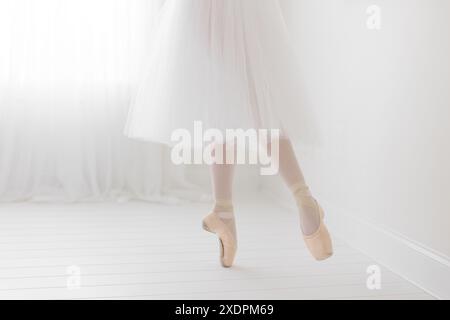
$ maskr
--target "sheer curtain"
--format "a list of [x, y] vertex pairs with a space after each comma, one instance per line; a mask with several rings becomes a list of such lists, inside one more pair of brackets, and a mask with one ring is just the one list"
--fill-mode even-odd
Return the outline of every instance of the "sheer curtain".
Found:
[[122, 133], [130, 99], [136, 87], [145, 58], [151, 44], [152, 31], [163, 1], [158, 0], [0, 0], [0, 201], [41, 200], [61, 200], [66, 201], [137, 198], [158, 201], [167, 189], [185, 185], [182, 169], [170, 168], [167, 152], [162, 146], [131, 141], [125, 138]]

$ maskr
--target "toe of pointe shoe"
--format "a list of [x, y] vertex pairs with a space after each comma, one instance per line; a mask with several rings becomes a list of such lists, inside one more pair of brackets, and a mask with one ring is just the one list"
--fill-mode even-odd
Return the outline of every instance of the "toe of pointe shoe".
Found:
[[322, 220], [320, 227], [315, 234], [308, 236], [304, 236], [305, 242], [311, 254], [317, 261], [321, 261], [325, 260], [329, 258], [333, 255], [333, 247], [331, 238], [328, 230]]
[[225, 268], [229, 268], [233, 267], [235, 257], [235, 253], [231, 253], [230, 255], [230, 250], [227, 250], [228, 253], [221, 257], [220, 261], [222, 266]]
[[222, 221], [213, 215], [208, 215], [203, 221], [203, 229], [218, 236], [220, 245], [220, 261], [221, 265], [225, 268], [230, 268], [233, 266], [237, 250], [237, 244], [234, 238], [225, 225]]
[[231, 238], [231, 235], [225, 234], [221, 234], [220, 236], [219, 234], [219, 239], [221, 247], [221, 250], [220, 261], [223, 267], [227, 268], [231, 268], [233, 266], [234, 262], [236, 256], [237, 248], [235, 241]]

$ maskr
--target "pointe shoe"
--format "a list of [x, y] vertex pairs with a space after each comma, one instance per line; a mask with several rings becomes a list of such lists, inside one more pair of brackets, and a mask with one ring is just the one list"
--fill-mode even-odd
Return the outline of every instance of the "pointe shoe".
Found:
[[297, 188], [296, 196], [299, 207], [304, 206], [309, 206], [315, 208], [319, 212], [320, 216], [320, 223], [318, 229], [313, 234], [309, 235], [303, 234], [303, 238], [307, 247], [311, 254], [317, 261], [321, 261], [325, 260], [329, 258], [333, 255], [333, 247], [331, 237], [327, 228], [324, 222], [324, 212], [322, 208], [316, 200], [311, 196], [307, 187]]
[[309, 250], [312, 255], [316, 260], [321, 261], [325, 260], [329, 258], [333, 255], [333, 250], [332, 241], [328, 230], [324, 222], [324, 216], [323, 209], [317, 203], [320, 213], [320, 225], [318, 229], [314, 234], [307, 236], [303, 235], [304, 240]]
[[236, 255], [237, 249], [237, 241], [233, 233], [227, 225], [218, 217], [216, 213], [212, 213], [203, 219], [203, 229], [206, 231], [217, 235], [219, 239], [220, 243], [220, 261], [223, 267], [228, 268], [232, 267]]

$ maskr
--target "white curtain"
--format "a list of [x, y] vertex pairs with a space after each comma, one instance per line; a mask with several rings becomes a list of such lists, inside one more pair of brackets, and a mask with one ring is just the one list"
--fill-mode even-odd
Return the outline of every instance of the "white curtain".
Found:
[[122, 134], [130, 99], [136, 87], [151, 41], [152, 27], [156, 20], [163, 0], [0, 0], [0, 201], [43, 200], [61, 200], [66, 201], [137, 198], [158, 201], [168, 188], [184, 185], [182, 169], [170, 168], [167, 150], [161, 146], [131, 141], [125, 138]]

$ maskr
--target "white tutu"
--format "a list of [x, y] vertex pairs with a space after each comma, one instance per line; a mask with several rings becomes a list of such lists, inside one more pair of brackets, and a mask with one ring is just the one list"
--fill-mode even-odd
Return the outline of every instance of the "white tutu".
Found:
[[277, 0], [166, 0], [156, 32], [154, 45], [145, 77], [131, 106], [124, 134], [132, 138], [170, 144], [172, 132], [177, 129], [193, 130], [194, 122], [201, 121], [204, 129], [280, 129], [284, 135], [304, 141], [312, 136], [313, 118], [302, 101], [299, 70], [282, 13]]

